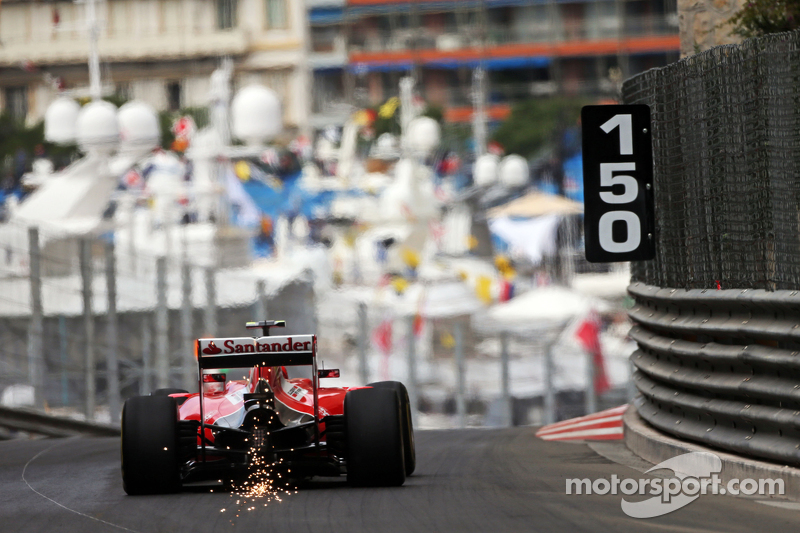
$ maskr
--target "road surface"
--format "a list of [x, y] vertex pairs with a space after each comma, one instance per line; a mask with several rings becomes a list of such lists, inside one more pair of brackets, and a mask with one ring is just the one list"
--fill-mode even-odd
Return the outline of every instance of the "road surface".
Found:
[[50, 533], [131, 531], [140, 533], [217, 532], [357, 533], [362, 532], [477, 532], [486, 533], [550, 531], [616, 532], [621, 531], [792, 531], [800, 527], [800, 505], [777, 507], [729, 496], [703, 496], [687, 506], [668, 515], [651, 519], [632, 519], [620, 509], [621, 496], [566, 495], [566, 478], [643, 477], [638, 471], [594, 453], [586, 444], [542, 441], [534, 437], [534, 428], [417, 431], [418, 471], [400, 488], [356, 489], [339, 480], [322, 480], [277, 501], [244, 502], [219, 488], [195, 487], [176, 495], [127, 497], [121, 486], [118, 440], [105, 438], [22, 440], [0, 442], [0, 532]]

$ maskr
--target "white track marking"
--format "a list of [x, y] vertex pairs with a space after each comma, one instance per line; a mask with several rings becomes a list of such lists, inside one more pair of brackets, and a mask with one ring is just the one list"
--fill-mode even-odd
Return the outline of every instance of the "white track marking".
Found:
[[539, 437], [543, 440], [558, 440], [567, 437], [575, 439], [582, 437], [587, 437], [605, 435], [622, 435], [623, 433], [622, 427], [611, 427], [609, 428], [602, 428], [585, 430], [543, 435]]
[[95, 517], [67, 507], [51, 498], [34, 489], [25, 477], [26, 470], [31, 463], [39, 457], [62, 443], [57, 443], [34, 455], [25, 465], [22, 472], [22, 479], [25, 483], [33, 492], [51, 502], [68, 511], [78, 515], [107, 525], [124, 531], [128, 531], [134, 533], [140, 533], [135, 530], [120, 526]]

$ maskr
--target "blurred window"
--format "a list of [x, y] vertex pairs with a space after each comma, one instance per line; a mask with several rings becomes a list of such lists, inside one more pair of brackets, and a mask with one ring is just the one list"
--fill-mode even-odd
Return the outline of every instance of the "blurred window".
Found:
[[267, 29], [288, 29], [288, 21], [286, 0], [265, 0], [266, 4], [266, 25]]
[[18, 87], [9, 87], [5, 89], [5, 107], [4, 111], [12, 118], [20, 121], [24, 121], [28, 112], [28, 101], [27, 86], [20, 86]]
[[237, 0], [217, 0], [217, 28], [223, 30], [234, 28], [237, 24], [237, 19], [236, 15], [237, 7]]
[[169, 82], [166, 84], [167, 98], [168, 109], [171, 111], [176, 111], [182, 108], [182, 90], [181, 83], [177, 81], [173, 82]]
[[130, 82], [118, 82], [115, 87], [115, 95], [122, 100], [126, 102], [132, 99], [132, 90]]

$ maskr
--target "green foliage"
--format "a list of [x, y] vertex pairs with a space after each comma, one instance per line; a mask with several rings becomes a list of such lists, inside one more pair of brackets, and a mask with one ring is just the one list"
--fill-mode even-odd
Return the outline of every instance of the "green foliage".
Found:
[[8, 155], [12, 155], [20, 148], [32, 153], [36, 145], [44, 142], [44, 124], [40, 123], [30, 128], [26, 127], [24, 123], [15, 120], [3, 113], [0, 117], [0, 157], [4, 157]]
[[376, 116], [373, 126], [376, 138], [385, 133], [391, 133], [395, 135], [400, 135], [399, 111], [390, 117], [382, 117], [377, 112], [379, 108], [375, 108]]
[[[62, 168], [79, 156], [77, 145], [62, 146], [46, 142], [44, 138], [44, 121], [28, 128], [22, 121], [14, 120], [6, 114], [0, 114], [0, 185], [15, 169], [15, 157], [20, 150], [25, 151], [28, 171], [32, 161], [36, 156], [36, 147], [41, 146], [44, 150], [44, 154], [55, 163], [56, 168]], [[174, 120], [180, 116], [191, 115], [198, 129], [205, 127], [209, 124], [208, 110], [204, 108], [187, 108], [176, 112], [163, 112], [159, 114], [162, 146], [167, 149], [171, 148], [174, 137], [171, 130]], [[116, 95], [103, 98], [119, 107], [125, 103], [125, 99]], [[78, 100], [82, 105], [91, 100], [87, 98]]]
[[[401, 131], [400, 120], [401, 112], [398, 106], [394, 113], [388, 117], [381, 116], [380, 109], [386, 103], [370, 108], [375, 114], [375, 119], [372, 125], [374, 132], [374, 139], [385, 133], [390, 133], [396, 135], [400, 135]], [[435, 119], [441, 125], [443, 121], [444, 113], [443, 109], [439, 106], [428, 104], [420, 115]]]
[[471, 123], [445, 123], [442, 127], [442, 146], [461, 151], [466, 151], [473, 137], [472, 127]]
[[43, 121], [29, 128], [21, 121], [14, 120], [6, 114], [0, 114], [0, 180], [4, 179], [13, 171], [15, 155], [21, 150], [25, 152], [28, 163], [28, 169], [36, 153], [36, 147], [41, 145], [44, 150], [46, 156], [52, 159], [57, 168], [64, 166], [76, 157], [78, 151], [76, 145], [62, 146], [44, 142], [44, 125]]
[[[128, 99], [121, 95], [116, 93], [112, 95], [103, 96], [102, 100], [113, 104], [118, 108], [128, 102]], [[81, 107], [82, 107], [91, 102], [92, 98], [88, 96], [77, 98], [77, 101]]]
[[[380, 113], [381, 107], [386, 103], [370, 108], [375, 112], [376, 118], [373, 124], [375, 135], [375, 139], [384, 133], [391, 133], [397, 135], [401, 134], [400, 120], [401, 112], [398, 105], [393, 115], [389, 117], [382, 117]], [[422, 112], [421, 116], [431, 117], [441, 124], [443, 122], [444, 112], [442, 107], [432, 104], [428, 104]]]
[[728, 22], [733, 28], [732, 33], [746, 38], [757, 37], [762, 35], [800, 29], [800, 0], [754, 0], [746, 3]]
[[515, 153], [529, 158], [546, 145], [552, 143], [563, 128], [575, 125], [579, 119], [581, 107], [591, 102], [578, 98], [565, 98], [559, 97], [546, 99], [536, 98], [523, 101], [514, 106], [507, 120], [492, 134], [492, 140], [496, 141], [505, 149], [506, 153]]
[[433, 118], [435, 120], [441, 125], [444, 119], [444, 111], [442, 107], [434, 104], [428, 104], [422, 114], [422, 116]]

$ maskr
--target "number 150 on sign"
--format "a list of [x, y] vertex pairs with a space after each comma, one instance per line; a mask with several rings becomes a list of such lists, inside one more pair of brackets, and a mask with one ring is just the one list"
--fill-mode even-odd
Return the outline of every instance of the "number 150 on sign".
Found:
[[610, 262], [652, 259], [655, 255], [655, 244], [653, 202], [653, 177], [650, 112], [647, 105], [615, 105], [611, 106], [587, 106], [582, 109], [583, 162], [585, 207], [584, 212], [584, 226], [586, 257], [589, 262]]

